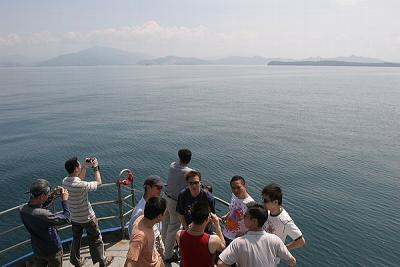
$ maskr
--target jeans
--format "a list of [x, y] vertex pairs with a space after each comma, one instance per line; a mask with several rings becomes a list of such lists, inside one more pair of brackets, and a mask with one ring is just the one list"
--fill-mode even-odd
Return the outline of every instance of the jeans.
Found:
[[93, 264], [99, 262], [101, 267], [104, 263], [105, 257], [104, 249], [104, 245], [96, 217], [94, 219], [86, 223], [71, 222], [72, 225], [73, 239], [71, 246], [70, 260], [71, 264], [75, 265], [79, 265], [80, 257], [80, 253], [81, 241], [84, 228], [87, 234], [89, 249]]

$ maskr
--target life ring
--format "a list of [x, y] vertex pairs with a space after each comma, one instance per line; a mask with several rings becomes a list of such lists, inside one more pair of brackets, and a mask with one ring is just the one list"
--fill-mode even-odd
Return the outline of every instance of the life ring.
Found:
[[[124, 169], [120, 172], [118, 182], [118, 184], [129, 185], [133, 183], [134, 179], [134, 173], [129, 169]], [[122, 179], [121, 177], [126, 171], [127, 175], [125, 179]]]

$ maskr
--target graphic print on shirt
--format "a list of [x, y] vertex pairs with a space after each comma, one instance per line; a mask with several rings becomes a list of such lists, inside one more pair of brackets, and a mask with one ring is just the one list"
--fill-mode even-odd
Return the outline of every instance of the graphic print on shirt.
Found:
[[226, 221], [225, 227], [230, 231], [232, 232], [236, 232], [240, 230], [240, 226], [239, 222], [244, 218], [243, 210], [239, 207], [233, 207], [233, 209], [230, 213]]

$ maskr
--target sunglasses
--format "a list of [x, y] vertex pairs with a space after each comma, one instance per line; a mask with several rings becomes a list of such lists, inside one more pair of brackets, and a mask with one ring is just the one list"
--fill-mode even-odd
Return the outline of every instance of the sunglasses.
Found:
[[155, 187], [159, 190], [162, 190], [163, 188], [163, 186], [158, 185], [154, 185], [151, 187]]
[[189, 184], [190, 186], [195, 185], [199, 185], [200, 183], [200, 181], [192, 181], [194, 182], [189, 182]]

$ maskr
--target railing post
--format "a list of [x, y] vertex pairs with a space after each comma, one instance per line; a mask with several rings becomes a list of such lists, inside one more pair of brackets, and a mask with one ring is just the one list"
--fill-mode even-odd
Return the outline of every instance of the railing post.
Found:
[[119, 210], [119, 214], [121, 229], [122, 239], [126, 238], [125, 237], [125, 229], [123, 211], [123, 205], [122, 201], [123, 201], [122, 197], [121, 184], [119, 183], [117, 183], [118, 189], [118, 198]]

